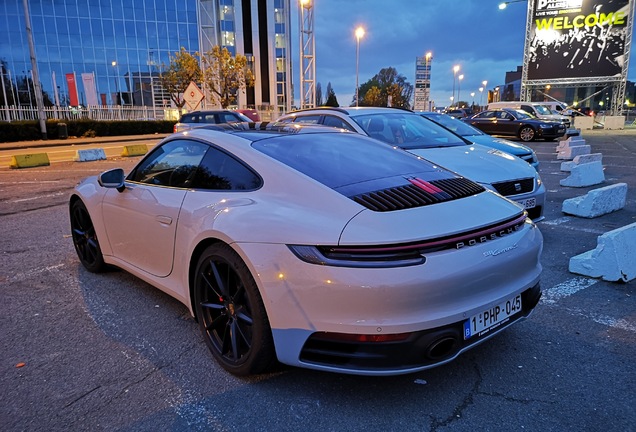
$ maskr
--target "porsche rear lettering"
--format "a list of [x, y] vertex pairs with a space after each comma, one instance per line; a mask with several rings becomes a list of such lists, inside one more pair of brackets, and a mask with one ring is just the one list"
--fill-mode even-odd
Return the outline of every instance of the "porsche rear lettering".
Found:
[[456, 243], [456, 249], [460, 249], [467, 246], [471, 246], [483, 243], [500, 238], [513, 233], [519, 230], [522, 225], [520, 224], [502, 230], [490, 233], [486, 235], [476, 237], [463, 241]]

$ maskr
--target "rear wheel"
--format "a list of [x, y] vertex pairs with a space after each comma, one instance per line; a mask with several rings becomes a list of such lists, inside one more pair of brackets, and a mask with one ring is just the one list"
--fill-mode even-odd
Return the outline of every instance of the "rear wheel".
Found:
[[519, 137], [522, 141], [527, 142], [532, 141], [535, 137], [535, 130], [530, 126], [523, 126], [519, 131]]
[[245, 263], [230, 247], [224, 244], [216, 244], [207, 248], [199, 259], [196, 271], [194, 285], [194, 302], [199, 324], [207, 345], [215, 358], [226, 370], [235, 375], [249, 375], [263, 372], [273, 364], [275, 358], [273, 340], [264, 305], [255, 282]]
[[88, 271], [96, 273], [103, 272], [106, 268], [95, 230], [87, 208], [81, 200], [77, 200], [71, 206], [70, 214], [73, 243], [81, 263]]

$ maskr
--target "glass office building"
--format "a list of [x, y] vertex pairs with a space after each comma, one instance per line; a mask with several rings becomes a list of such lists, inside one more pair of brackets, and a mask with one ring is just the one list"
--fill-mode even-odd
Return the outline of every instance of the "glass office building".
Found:
[[[232, 53], [247, 55], [257, 78], [255, 87], [239, 95], [238, 107], [275, 107], [280, 111], [289, 110], [293, 98], [291, 94], [291, 63], [288, 57], [290, 42], [289, 27], [290, 21], [289, 0], [29, 0], [29, 9], [40, 82], [44, 93], [45, 103], [64, 105], [128, 105], [165, 106], [170, 104], [169, 97], [162, 91], [158, 78], [164, 65], [168, 65], [171, 57], [183, 47], [191, 53], [208, 51], [213, 45], [226, 46]], [[7, 105], [34, 105], [32, 71], [26, 28], [25, 13], [22, 0], [5, 0], [0, 3], [0, 28], [6, 29], [0, 41], [1, 78], [3, 91], [0, 98]]]

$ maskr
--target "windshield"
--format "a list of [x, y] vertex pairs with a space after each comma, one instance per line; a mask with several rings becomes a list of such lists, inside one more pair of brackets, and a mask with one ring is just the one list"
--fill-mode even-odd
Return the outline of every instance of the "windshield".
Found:
[[541, 105], [536, 105], [534, 106], [537, 112], [542, 115], [551, 115], [553, 114], [551, 110], [545, 106]]
[[423, 116], [440, 124], [455, 133], [461, 136], [466, 136], [485, 135], [484, 133], [470, 125], [454, 117], [448, 115], [440, 114], [427, 114]]
[[411, 112], [392, 112], [385, 113], [351, 116], [370, 137], [406, 149], [416, 149], [459, 146], [468, 144], [458, 136], [431, 121]]

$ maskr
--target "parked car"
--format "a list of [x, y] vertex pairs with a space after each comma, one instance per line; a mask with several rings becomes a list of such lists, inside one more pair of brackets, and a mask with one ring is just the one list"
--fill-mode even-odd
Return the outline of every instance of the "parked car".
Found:
[[549, 102], [531, 102], [509, 101], [505, 101], [503, 102], [493, 102], [488, 104], [487, 109], [489, 110], [507, 108], [524, 111], [541, 120], [562, 123], [565, 125], [566, 129], [570, 127], [571, 121], [570, 117], [554, 112], [552, 106]]
[[108, 264], [120, 267], [181, 301], [196, 318], [208, 348], [221, 366], [236, 375], [264, 372], [276, 359], [289, 365], [350, 374], [387, 375], [413, 372], [445, 363], [530, 314], [540, 299], [542, 233], [519, 206], [463, 177], [365, 136], [326, 128], [240, 124], [223, 126], [231, 132], [200, 128], [166, 137], [125, 176], [123, 169], [114, 169], [80, 182], [70, 198], [70, 219], [73, 242], [81, 263], [89, 272], [102, 272]]
[[473, 143], [482, 145], [500, 150], [518, 157], [524, 160], [532, 166], [538, 171], [539, 162], [535, 152], [530, 148], [524, 145], [507, 140], [493, 137], [485, 133], [471, 125], [445, 114], [433, 112], [421, 112], [420, 115], [439, 124]]
[[206, 111], [194, 111], [189, 113], [183, 114], [179, 120], [174, 126], [173, 131], [175, 132], [181, 132], [195, 128], [213, 124], [217, 124], [243, 122], [250, 122], [252, 120], [241, 113], [229, 110], [208, 110]]
[[259, 114], [257, 110], [253, 109], [237, 109], [236, 112], [240, 113], [247, 117], [253, 122], [257, 122], [261, 121], [260, 115]]
[[451, 108], [453, 109], [448, 109], [444, 111], [444, 113], [456, 118], [463, 118], [471, 116], [473, 113], [471, 109], [467, 108]]
[[555, 140], [565, 135], [566, 131], [566, 127], [563, 123], [541, 120], [522, 110], [505, 108], [501, 109], [490, 109], [463, 120], [486, 133], [492, 135], [514, 136], [525, 142], [532, 141], [536, 139]]
[[394, 108], [353, 107], [345, 108], [327, 108], [323, 107], [296, 111], [281, 117], [278, 121], [302, 124], [316, 124], [342, 128], [375, 138], [390, 145], [400, 147], [414, 154], [460, 174], [477, 182], [489, 189], [495, 191], [524, 206], [533, 220], [538, 221], [542, 219], [545, 201], [545, 188], [537, 171], [523, 161], [509, 154], [473, 143], [437, 124], [413, 112]]

